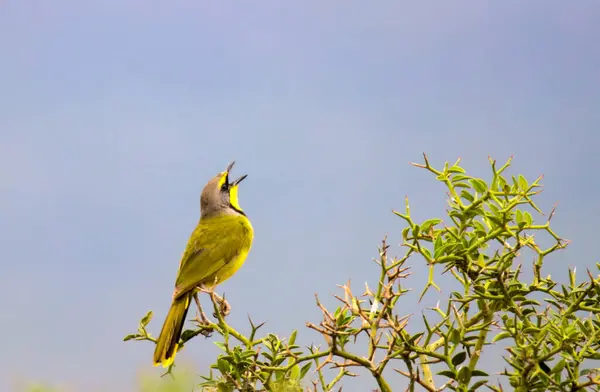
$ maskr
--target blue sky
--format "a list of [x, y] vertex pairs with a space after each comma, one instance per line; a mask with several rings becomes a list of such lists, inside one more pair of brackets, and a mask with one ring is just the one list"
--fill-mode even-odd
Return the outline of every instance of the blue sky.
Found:
[[[474, 175], [487, 176], [487, 155], [502, 161], [514, 154], [515, 171], [532, 178], [545, 174], [541, 206], [548, 210], [556, 201], [561, 203], [553, 222], [557, 231], [573, 241], [570, 249], [549, 261], [548, 271], [562, 277], [568, 265], [584, 268], [595, 263], [599, 181], [597, 176], [600, 120], [600, 4], [591, 0], [566, 5], [561, 1], [443, 2], [432, 4], [383, 0], [372, 4], [352, 0], [336, 3], [259, 1], [52, 1], [9, 0], [0, 5], [0, 141], [0, 280], [2, 351], [0, 358], [0, 392], [9, 391], [24, 380], [43, 380], [79, 391], [133, 390], [139, 373], [150, 371], [152, 345], [121, 342], [149, 308], [157, 313], [151, 328], [156, 334], [168, 308], [179, 257], [199, 215], [198, 195], [205, 182], [235, 158], [237, 173], [249, 173], [240, 192], [241, 204], [253, 221], [257, 236], [246, 266], [222, 287], [233, 307], [230, 323], [244, 329], [248, 313], [257, 321], [267, 320], [266, 329], [285, 336], [297, 326], [302, 344], [320, 339], [303, 328], [304, 322], [320, 320], [312, 293], [326, 297], [347, 279], [376, 281], [376, 270], [370, 261], [382, 236], [389, 232], [391, 244], [398, 244], [402, 223], [390, 210], [400, 209], [407, 194], [416, 217], [423, 219], [443, 214], [444, 191], [430, 176], [408, 165], [426, 151], [436, 165], [460, 156]], [[197, 339], [180, 357], [202, 372], [216, 353], [213, 343]], [[413, 260], [413, 287], [420, 289], [425, 272], [421, 260]], [[372, 385], [366, 378], [347, 384], [348, 390], [362, 391]], [[419, 311], [420, 306], [413, 301], [404, 305], [407, 313]]]

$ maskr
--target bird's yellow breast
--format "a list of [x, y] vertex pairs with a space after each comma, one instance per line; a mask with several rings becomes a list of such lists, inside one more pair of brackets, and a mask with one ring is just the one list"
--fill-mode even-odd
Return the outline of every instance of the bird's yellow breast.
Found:
[[182, 258], [176, 284], [175, 297], [198, 286], [210, 287], [223, 282], [235, 274], [244, 263], [252, 245], [253, 237], [253, 228], [247, 217], [237, 213], [210, 217], [201, 219], [198, 225], [192, 234]]
[[228, 261], [225, 261], [224, 265], [213, 274], [209, 276], [204, 280], [203, 284], [209, 287], [213, 285], [221, 283], [235, 274], [244, 264], [250, 250], [253, 238], [253, 228], [249, 220], [244, 216], [240, 215], [237, 223], [240, 227], [234, 232], [239, 232], [239, 240], [237, 250], [231, 253]]

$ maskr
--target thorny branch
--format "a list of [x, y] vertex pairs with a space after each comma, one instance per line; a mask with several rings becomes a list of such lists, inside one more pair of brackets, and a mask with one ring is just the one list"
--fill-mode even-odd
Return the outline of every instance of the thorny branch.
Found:
[[[362, 369], [370, 373], [380, 392], [394, 391], [388, 380], [392, 370], [406, 378], [406, 391], [426, 390], [430, 392], [448, 390], [471, 392], [485, 387], [493, 391], [503, 391], [502, 386], [485, 371], [481, 361], [487, 346], [503, 340], [506, 347], [506, 368], [499, 376], [517, 391], [559, 391], [600, 390], [600, 370], [589, 366], [600, 357], [600, 277], [588, 271], [584, 281], [578, 282], [574, 268], [569, 270], [569, 282], [561, 284], [542, 274], [543, 263], [548, 256], [567, 247], [570, 242], [558, 236], [549, 225], [557, 206], [552, 209], [544, 223], [535, 222], [532, 214], [543, 214], [533, 200], [540, 192], [540, 177], [530, 183], [521, 175], [508, 178], [504, 173], [510, 165], [512, 158], [499, 168], [494, 160], [490, 159], [492, 174], [489, 182], [467, 175], [459, 160], [440, 169], [434, 168], [424, 154], [424, 164], [412, 164], [426, 170], [446, 186], [448, 197], [447, 220], [431, 219], [418, 223], [413, 219], [407, 197], [404, 212], [393, 211], [406, 225], [402, 232], [402, 247], [407, 250], [401, 258], [390, 257], [387, 238], [382, 241], [376, 263], [379, 270], [377, 281], [360, 294], [354, 292], [349, 281], [340, 287], [341, 293], [335, 296], [340, 305], [334, 310], [327, 309], [315, 294], [316, 304], [323, 316], [319, 323], [306, 323], [307, 327], [321, 335], [325, 343], [323, 348], [312, 345], [303, 351], [296, 343], [297, 330], [287, 340], [270, 333], [258, 338], [256, 333], [264, 324], [256, 325], [250, 320], [251, 332], [247, 337], [226, 322], [222, 301], [213, 293], [209, 293], [213, 306], [215, 319], [211, 320], [200, 310], [194, 329], [184, 331], [180, 347], [199, 334], [207, 336], [214, 332], [224, 339], [217, 344], [223, 351], [200, 386], [205, 390], [277, 391], [301, 391], [304, 386], [314, 391], [341, 391], [345, 379], [358, 376], [354, 369]], [[463, 288], [450, 293], [443, 308], [438, 305], [421, 315], [423, 323], [420, 332], [412, 334], [406, 330], [409, 323], [414, 326], [410, 315], [400, 313], [398, 303], [409, 291], [406, 284], [410, 276], [407, 260], [420, 256], [428, 269], [428, 281], [420, 295], [421, 301], [431, 288], [441, 291], [435, 280], [441, 273], [449, 273]], [[125, 339], [156, 341], [146, 330], [151, 317], [150, 312], [142, 320], [136, 334], [128, 335]], [[516, 263], [529, 251], [533, 257], [531, 282], [525, 282], [522, 276], [523, 265]], [[555, 243], [544, 249], [536, 240], [544, 233]]]

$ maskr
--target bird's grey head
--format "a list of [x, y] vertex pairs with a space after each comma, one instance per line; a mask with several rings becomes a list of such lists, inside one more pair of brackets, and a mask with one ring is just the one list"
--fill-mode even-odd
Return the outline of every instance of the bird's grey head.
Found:
[[240, 214], [245, 215], [238, 202], [238, 184], [248, 176], [244, 175], [232, 182], [229, 181], [229, 175], [231, 170], [235, 163], [235, 161], [228, 165], [226, 170], [218, 174], [209, 181], [204, 188], [201, 194], [201, 218], [211, 217], [223, 214]]

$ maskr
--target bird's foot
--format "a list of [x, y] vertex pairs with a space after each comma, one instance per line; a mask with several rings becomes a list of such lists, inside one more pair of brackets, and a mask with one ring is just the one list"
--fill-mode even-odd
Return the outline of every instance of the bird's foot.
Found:
[[211, 337], [214, 331], [214, 328], [211, 322], [198, 316], [193, 320], [196, 322], [197, 329], [198, 327], [197, 334], [198, 334], [202, 335], [207, 338]]
[[212, 324], [207, 320], [197, 316], [194, 320], [195, 321], [198, 328], [198, 333], [202, 335], [207, 338], [211, 337], [214, 331], [214, 328]]
[[[213, 288], [200, 287], [200, 291], [208, 294], [210, 297], [214, 305], [217, 307], [220, 314], [223, 318], [229, 315], [231, 311], [231, 307], [224, 297], [220, 296], [214, 292]], [[218, 319], [219, 318], [216, 312], [214, 312], [213, 317]]]
[[[227, 301], [226, 302], [225, 298], [220, 296], [213, 292], [214, 298], [218, 305], [219, 311], [220, 312], [222, 317], [225, 317], [229, 315], [231, 311], [231, 307]], [[213, 317], [218, 318], [218, 315], [215, 313], [213, 313]]]

